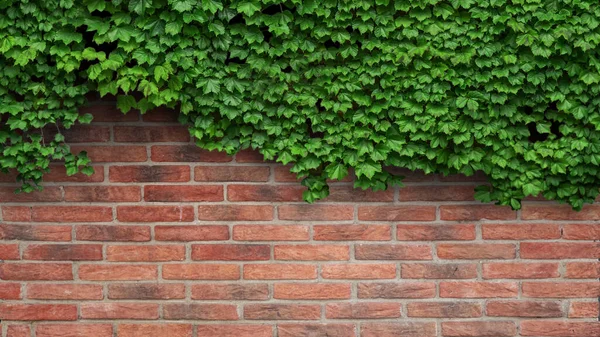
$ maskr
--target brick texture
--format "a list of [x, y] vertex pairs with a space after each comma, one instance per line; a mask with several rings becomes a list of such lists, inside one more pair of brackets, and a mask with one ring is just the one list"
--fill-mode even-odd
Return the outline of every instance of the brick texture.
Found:
[[396, 170], [407, 177], [404, 188], [379, 192], [352, 190], [352, 175], [340, 182], [331, 182], [331, 196], [310, 206], [301, 200], [303, 188], [288, 167], [262, 160], [256, 152], [245, 150], [234, 157], [196, 147], [186, 128], [178, 125], [176, 113], [161, 108], [141, 116], [135, 113], [124, 115], [105, 102], [85, 108], [95, 119], [91, 125], [76, 127], [65, 134], [74, 151], [87, 150], [94, 164], [94, 175], [69, 175], [55, 163], [45, 178], [45, 190], [29, 194], [13, 194], [15, 173], [0, 174], [0, 337], [136, 337], [140, 336], [207, 337], [385, 337], [554, 336], [569, 337], [600, 336], [600, 242], [599, 205], [586, 206], [581, 213], [537, 199], [525, 202], [521, 212], [473, 201], [473, 188], [482, 182], [483, 175], [446, 177]]

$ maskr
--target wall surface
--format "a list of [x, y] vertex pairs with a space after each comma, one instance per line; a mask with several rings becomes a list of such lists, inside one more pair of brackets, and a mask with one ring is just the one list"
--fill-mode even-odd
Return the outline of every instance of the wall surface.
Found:
[[350, 181], [332, 184], [330, 198], [309, 206], [301, 201], [302, 188], [282, 165], [263, 162], [254, 152], [242, 152], [234, 158], [197, 149], [171, 112], [157, 111], [141, 116], [134, 114], [122, 115], [108, 104], [85, 108], [96, 116], [93, 125], [68, 131], [66, 137], [76, 150], [86, 148], [96, 167], [95, 175], [67, 177], [59, 166], [47, 176], [44, 192], [14, 195], [11, 175], [0, 175], [0, 317], [3, 336], [181, 337], [186, 336], [210, 337], [325, 336], [335, 337], [522, 336], [600, 336], [599, 308], [600, 286], [600, 205], [589, 206], [579, 213], [551, 203], [532, 199], [519, 211], [473, 202], [473, 188], [482, 178], [440, 177], [408, 173], [405, 188], [374, 193], [352, 189]]

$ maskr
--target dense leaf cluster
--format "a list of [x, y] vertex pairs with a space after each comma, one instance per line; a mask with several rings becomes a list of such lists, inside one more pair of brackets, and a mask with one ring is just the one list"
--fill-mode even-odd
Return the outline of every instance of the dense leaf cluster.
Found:
[[0, 87], [0, 169], [17, 168], [26, 191], [37, 185], [52, 158], [65, 160], [69, 173], [90, 169], [86, 155], [72, 156], [60, 133], [46, 142], [40, 131], [55, 123], [59, 129], [90, 121], [90, 117], [76, 113], [89, 91], [115, 95], [123, 112], [135, 108], [143, 112], [161, 105], [176, 108], [200, 147], [233, 153], [244, 148], [256, 148], [267, 158], [293, 164], [292, 171], [305, 178], [305, 200], [312, 201], [328, 195], [327, 179], [342, 179], [351, 167], [356, 171], [356, 187], [382, 189], [400, 180], [385, 170], [388, 165], [445, 174], [485, 172], [492, 186], [478, 189], [477, 198], [519, 208], [523, 197], [540, 195], [571, 204], [576, 209], [596, 198], [599, 189], [600, 145], [600, 5], [597, 0], [301, 0], [1, 0], [0, 5]]

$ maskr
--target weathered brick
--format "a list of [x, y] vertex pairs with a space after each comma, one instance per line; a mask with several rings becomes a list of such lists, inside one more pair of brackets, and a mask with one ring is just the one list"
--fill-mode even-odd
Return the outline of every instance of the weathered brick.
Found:
[[235, 261], [270, 260], [270, 246], [266, 245], [227, 244], [203, 244], [201, 245], [192, 245], [192, 252], [191, 256], [193, 260], [214, 260]]
[[18, 260], [20, 259], [19, 250], [19, 246], [18, 242], [13, 244], [0, 244], [0, 260]]
[[358, 219], [368, 221], [434, 221], [436, 217], [436, 210], [435, 206], [360, 206], [358, 210]]
[[0, 283], [0, 300], [17, 300], [21, 299], [21, 285], [18, 283]]
[[109, 180], [112, 182], [186, 182], [190, 181], [190, 166], [174, 165], [153, 165], [133, 166], [109, 166]]
[[529, 259], [564, 259], [587, 258], [600, 259], [600, 243], [594, 242], [522, 242], [520, 245], [520, 254], [522, 258]]
[[24, 280], [26, 281], [31, 280], [39, 281], [56, 280], [73, 280], [72, 265], [69, 263], [6, 263], [0, 265], [0, 280]]
[[287, 260], [310, 261], [330, 261], [349, 260], [350, 256], [350, 251], [349, 246], [345, 245], [274, 245], [274, 256], [276, 260]]
[[521, 218], [525, 220], [583, 220], [596, 219], [600, 218], [600, 207], [597, 205], [585, 205], [581, 211], [574, 211], [569, 205], [538, 205], [524, 204], [521, 211]]
[[571, 302], [569, 307], [568, 316], [570, 318], [595, 318], [599, 317], [600, 313], [600, 305], [597, 300], [592, 302]]
[[530, 321], [522, 321], [521, 324], [520, 334], [523, 336], [545, 336], [568, 337], [587, 337], [600, 335], [600, 324], [597, 322], [575, 322], [553, 321], [547, 321], [534, 320]]
[[430, 245], [402, 244], [359, 244], [355, 246], [355, 257], [359, 260], [432, 260], [432, 251]]
[[0, 303], [0, 320], [19, 321], [73, 321], [77, 319], [77, 306], [72, 304], [32, 304], [10, 303]]
[[429, 322], [397, 322], [391, 323], [385, 322], [387, 323], [366, 323], [361, 325], [361, 337], [393, 337], [397, 336], [410, 337], [432, 337], [436, 336], [436, 327], [435, 323]]
[[191, 324], [174, 324], [171, 323], [167, 324], [118, 324], [118, 337], [138, 337], [142, 336], [147, 337], [162, 337], [166, 336], [173, 337], [192, 337], [193, 332], [193, 328]]
[[211, 151], [204, 150], [194, 145], [157, 145], [151, 147], [151, 159], [155, 162], [229, 162], [233, 159], [223, 152]]
[[125, 299], [148, 300], [162, 300], [181, 299], [185, 298], [185, 284], [159, 283], [160, 284], [152, 283], [149, 284], [145, 283], [137, 283], [135, 284], [110, 284], [108, 287], [108, 299]]
[[441, 244], [437, 244], [437, 254], [439, 258], [444, 259], [513, 259], [516, 255], [516, 248], [514, 244], [492, 244], [472, 243], [448, 244]]
[[72, 227], [68, 225], [48, 225], [4, 224], [0, 224], [0, 240], [40, 241], [71, 241], [71, 237]]
[[122, 226], [114, 225], [116, 226], [108, 225], [79, 225], [75, 227], [75, 235], [77, 240], [86, 241], [106, 241], [139, 242], [150, 241], [151, 237], [150, 226], [136, 226], [132, 225]]
[[272, 326], [266, 325], [233, 324], [229, 324], [225, 325], [197, 325], [197, 337], [229, 337], [233, 336], [240, 337], [273, 337]]
[[510, 321], [492, 321], [488, 322], [442, 322], [442, 333], [444, 336], [455, 337], [470, 337], [493, 336], [501, 337], [504, 336], [515, 336], [517, 333], [517, 327], [515, 323]]
[[270, 174], [270, 168], [267, 166], [196, 166], [194, 169], [194, 181], [237, 182], [264, 182], [268, 181]]
[[482, 312], [481, 305], [477, 303], [461, 302], [415, 302], [407, 304], [407, 317], [414, 317], [437, 318], [467, 318], [482, 317]]
[[273, 220], [273, 206], [267, 205], [207, 205], [198, 207], [198, 219], [206, 221], [250, 221]]
[[302, 193], [306, 188], [302, 186], [292, 185], [244, 185], [232, 184], [227, 187], [227, 195], [229, 201], [267, 201], [271, 202], [300, 201], [302, 200]]
[[41, 191], [36, 191], [28, 193], [23, 192], [21, 193], [15, 193], [16, 188], [11, 186], [12, 187], [0, 187], [0, 203], [10, 203], [33, 202], [57, 202], [62, 200], [62, 195], [61, 191], [59, 187], [47, 186]]
[[399, 197], [400, 201], [470, 201], [474, 200], [474, 185], [419, 185], [417, 186], [407, 186], [400, 188], [400, 193]]
[[[164, 107], [159, 107], [148, 111], [141, 116], [144, 122], [160, 123], [162, 124], [166, 123], [173, 122], [173, 123], [178, 121], [178, 111]], [[179, 132], [187, 132], [187, 130], [183, 130]]]
[[401, 265], [401, 277], [411, 279], [471, 279], [477, 277], [477, 264], [457, 263], [443, 263], [438, 264], [430, 263], [408, 263]]
[[78, 153], [82, 151], [86, 151], [91, 161], [95, 163], [104, 162], [143, 162], [147, 160], [147, 152], [145, 146], [88, 146], [90, 145], [83, 146], [77, 145], [79, 146], [71, 146], [71, 153]]
[[593, 281], [589, 282], [523, 282], [522, 287], [522, 293], [524, 297], [539, 298], [587, 298], [600, 297], [600, 287], [597, 281]]
[[600, 224], [569, 224], [563, 226], [563, 238], [569, 240], [600, 240]]
[[486, 314], [489, 316], [512, 317], [534, 317], [538, 318], [561, 317], [564, 315], [561, 303], [556, 301], [490, 301], [486, 303]]
[[280, 324], [277, 326], [278, 336], [281, 337], [314, 336], [325, 336], [348, 337], [355, 337], [355, 326], [352, 324], [341, 324], [331, 323], [321, 324], [313, 323], [309, 324], [305, 323], [289, 323], [287, 324]]
[[117, 206], [117, 217], [119, 221], [126, 222], [190, 222], [194, 220], [194, 210], [192, 206]]
[[484, 224], [482, 227], [482, 233], [483, 239], [496, 240], [535, 240], [556, 239], [560, 238], [561, 234], [559, 225], [555, 224]]
[[36, 337], [87, 337], [91, 336], [98, 337], [113, 337], [113, 328], [111, 324], [90, 324], [74, 323], [72, 324], [40, 324], [35, 327]]
[[267, 284], [193, 284], [191, 291], [192, 293], [191, 298], [197, 300], [267, 300], [269, 297], [269, 290]]
[[440, 212], [441, 220], [458, 221], [494, 220], [512, 220], [516, 219], [516, 212], [511, 210], [509, 207], [504, 207], [492, 205], [442, 205], [440, 208]]
[[179, 225], [173, 226], [157, 226], [154, 228], [155, 234], [155, 240], [160, 241], [210, 241], [229, 240], [229, 228], [225, 225], [201, 225], [197, 226]]
[[42, 260], [59, 261], [70, 260], [74, 261], [97, 260], [102, 260], [102, 245], [98, 244], [30, 244], [25, 249], [23, 255], [23, 259], [28, 260]]
[[27, 284], [27, 298], [31, 299], [46, 300], [99, 300], [103, 298], [102, 285], [96, 284], [55, 284], [42, 283], [38, 284]]
[[[59, 131], [64, 136], [66, 144], [79, 143], [101, 143], [110, 141], [110, 128], [105, 126], [91, 125], [75, 125], [68, 129], [64, 128]], [[44, 140], [49, 142], [53, 140], [58, 131], [52, 124], [52, 127], [46, 128], [44, 130]]]
[[65, 197], [65, 201], [80, 202], [136, 202], [141, 200], [141, 189], [137, 186], [65, 186], [64, 189]]
[[412, 298], [431, 298], [435, 297], [436, 287], [434, 282], [402, 282], [400, 283], [359, 283], [358, 288], [358, 298], [366, 299], [369, 298], [387, 298], [391, 299]]
[[367, 303], [331, 303], [326, 305], [326, 317], [329, 319], [370, 319], [393, 318], [397, 318], [401, 317], [401, 303], [385, 303], [369, 302]]
[[104, 167], [97, 165], [92, 165], [93, 170], [93, 174], [89, 176], [82, 173], [78, 173], [73, 175], [67, 175], [65, 166], [51, 165], [50, 168], [50, 172], [44, 175], [43, 179], [47, 182], [66, 182], [89, 183], [96, 183], [104, 181]]
[[117, 264], [119, 265], [111, 264], [106, 265], [90, 264], [79, 265], [78, 274], [82, 280], [97, 281], [115, 281], [134, 280], [138, 281], [143, 280], [156, 280], [158, 276], [158, 268], [154, 265], [133, 265]]
[[296, 304], [250, 304], [244, 306], [243, 310], [245, 319], [254, 320], [318, 320], [321, 316], [321, 310], [320, 305]]
[[330, 188], [330, 194], [322, 201], [331, 202], [392, 202], [394, 198], [394, 191], [392, 188], [382, 191], [377, 191], [357, 189], [352, 186], [340, 186], [332, 185]]
[[379, 264], [329, 264], [321, 266], [321, 276], [326, 279], [392, 279], [396, 277], [396, 264]]
[[233, 227], [233, 239], [237, 241], [305, 241], [309, 240], [309, 227], [301, 225], [237, 225]]
[[240, 277], [240, 269], [238, 265], [228, 264], [191, 264], [169, 264], [163, 266], [163, 278], [167, 279], [184, 280], [238, 280]]
[[316, 279], [317, 275], [317, 271], [316, 267], [312, 265], [296, 264], [246, 264], [243, 269], [244, 269], [243, 275], [244, 279], [255, 280], [278, 280], [287, 279], [291, 280], [298, 279]]
[[452, 240], [475, 240], [475, 226], [468, 224], [461, 224], [459, 225], [397, 225], [397, 239], [404, 241], [429, 241]]
[[12, 324], [7, 326], [7, 332], [6, 337], [30, 337], [31, 335], [31, 329], [29, 325], [16, 324]]
[[491, 282], [469, 281], [461, 281], [459, 282], [440, 282], [440, 297], [445, 298], [504, 298], [517, 297], [518, 293], [518, 284], [515, 282]]
[[349, 299], [351, 295], [351, 285], [343, 283], [275, 283], [273, 289], [275, 299], [300, 300], [316, 300], [339, 299]]
[[3, 221], [15, 221], [30, 222], [32, 221], [31, 214], [31, 207], [23, 206], [1, 206], [2, 217]]
[[109, 222], [113, 220], [112, 211], [112, 207], [100, 206], [36, 206], [31, 208], [31, 220], [37, 222]]
[[348, 220], [352, 220], [354, 217], [354, 207], [346, 205], [317, 205], [295, 204], [291, 204], [287, 205], [282, 205], [278, 207], [279, 219], [284, 220], [311, 221], [327, 221]]
[[224, 196], [223, 187], [220, 185], [208, 185], [188, 186], [170, 185], [172, 186], [158, 185], [148, 185], [144, 187], [144, 201], [163, 202], [191, 202], [214, 201], [224, 201]]
[[321, 241], [352, 241], [356, 240], [363, 241], [387, 241], [391, 240], [391, 226], [387, 225], [314, 225], [313, 229], [314, 233], [314, 240]]
[[81, 314], [81, 318], [86, 319], [109, 320], [130, 319], [134, 320], [143, 319], [159, 319], [159, 304], [134, 303], [120, 302], [118, 303], [84, 303], [80, 305]]
[[483, 264], [483, 279], [523, 279], [546, 278], [556, 278], [560, 276], [558, 268], [559, 268], [558, 263], [520, 263], [517, 262], [513, 263], [487, 263]]
[[238, 320], [237, 306], [232, 304], [182, 304], [178, 303], [176, 304], [167, 304], [163, 305], [163, 318], [170, 320]]
[[117, 142], [188, 142], [190, 138], [189, 132], [185, 126], [169, 126], [171, 125], [151, 126], [146, 125], [142, 128], [135, 126], [114, 126], [114, 141]]

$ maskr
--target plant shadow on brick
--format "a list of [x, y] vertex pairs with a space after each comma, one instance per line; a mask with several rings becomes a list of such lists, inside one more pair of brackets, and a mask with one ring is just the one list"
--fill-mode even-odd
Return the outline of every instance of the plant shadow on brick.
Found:
[[44, 130], [69, 128], [76, 123], [89, 123], [92, 116], [77, 113], [91, 91], [115, 97], [123, 113], [135, 108], [143, 112], [161, 106], [175, 108], [199, 147], [233, 154], [241, 149], [256, 148], [265, 158], [293, 164], [291, 171], [304, 178], [304, 199], [311, 202], [328, 195], [327, 179], [343, 179], [351, 168], [356, 172], [355, 187], [381, 190], [402, 180], [383, 169], [392, 166], [443, 174], [485, 172], [491, 185], [477, 188], [476, 199], [486, 202], [492, 201], [518, 209], [523, 198], [538, 195], [570, 204], [575, 210], [595, 200], [600, 186], [600, 113], [600, 67], [598, 49], [600, 38], [600, 5], [594, 0], [526, 2], [453, 0], [439, 1], [282, 1], [161, 0], [149, 1], [49, 0], [45, 1], [3, 1], [0, 8], [4, 14], [0, 21], [0, 170], [17, 169], [23, 192], [37, 189], [52, 160], [64, 161], [68, 174], [93, 172], [85, 152], [73, 155], [60, 132], [45, 140]]

